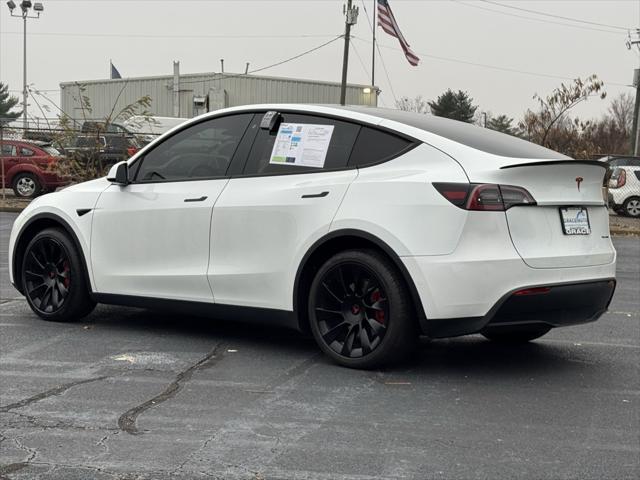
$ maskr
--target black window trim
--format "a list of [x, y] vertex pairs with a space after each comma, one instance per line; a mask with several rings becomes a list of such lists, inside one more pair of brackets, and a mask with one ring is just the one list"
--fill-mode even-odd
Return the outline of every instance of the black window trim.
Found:
[[[350, 158], [362, 128], [358, 132], [345, 167], [309, 169], [298, 172], [276, 172], [249, 174], [242, 173], [228, 174], [231, 167], [237, 160], [236, 155], [246, 137], [250, 132], [250, 127], [256, 119], [256, 115], [262, 115], [271, 110], [262, 108], [231, 112], [219, 115], [209, 116], [199, 121], [191, 123], [174, 132], [160, 143], [133, 162], [128, 168], [135, 166], [136, 171], [131, 184], [145, 184], [168, 183], [243, 178], [250, 178], [293, 175], [315, 174], [326, 172], [335, 172], [368, 168], [385, 163], [407, 153], [425, 142], [409, 135], [387, 127], [360, 120], [356, 120], [336, 114], [326, 113], [296, 109], [280, 109], [277, 113], [307, 115], [350, 123], [360, 127], [365, 127], [394, 135], [409, 142], [408, 146], [400, 151], [381, 160], [363, 166], [349, 165]], [[173, 136], [189, 128], [210, 120], [242, 114], [251, 114], [255, 116], [250, 121], [237, 147], [224, 175], [212, 177], [190, 178], [190, 179], [141, 181], [137, 180], [138, 171], [147, 154]], [[238, 170], [243, 173], [248, 159], [248, 153]], [[257, 130], [251, 142], [249, 154], [257, 137]]]

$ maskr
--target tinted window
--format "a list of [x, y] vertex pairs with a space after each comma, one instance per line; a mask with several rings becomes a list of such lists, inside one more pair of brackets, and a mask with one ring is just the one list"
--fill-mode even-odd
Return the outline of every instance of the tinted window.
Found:
[[171, 181], [224, 176], [241, 139], [251, 119], [254, 114], [242, 114], [208, 120], [187, 128], [171, 136], [145, 155], [136, 177], [137, 181], [151, 181], [166, 180]]
[[609, 164], [614, 167], [621, 166], [636, 166], [640, 167], [640, 159], [636, 158], [616, 158], [609, 161]]
[[4, 144], [2, 146], [2, 155], [9, 156], [17, 156], [16, 148], [14, 145]]
[[362, 127], [349, 161], [349, 166], [364, 166], [374, 164], [388, 159], [398, 155], [412, 144], [410, 141], [390, 133], [368, 127]]
[[34, 155], [35, 153], [33, 150], [25, 147], [21, 147], [21, 155], [29, 157]]
[[[295, 124], [328, 125], [334, 126], [325, 160], [323, 169], [333, 169], [346, 167], [358, 133], [360, 129], [359, 125], [332, 119], [307, 115], [282, 113], [282, 123]], [[321, 168], [286, 164], [274, 164], [270, 163], [272, 153], [278, 130], [271, 132], [262, 128], [258, 133], [243, 172], [248, 175], [283, 173], [302, 173], [312, 171], [321, 171]], [[262, 118], [260, 114], [257, 118], [258, 123]]]

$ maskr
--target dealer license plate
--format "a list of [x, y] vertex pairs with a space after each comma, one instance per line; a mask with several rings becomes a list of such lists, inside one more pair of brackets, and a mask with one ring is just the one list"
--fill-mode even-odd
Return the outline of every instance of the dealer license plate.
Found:
[[588, 213], [587, 209], [583, 207], [560, 207], [560, 213], [564, 235], [589, 235], [591, 232]]

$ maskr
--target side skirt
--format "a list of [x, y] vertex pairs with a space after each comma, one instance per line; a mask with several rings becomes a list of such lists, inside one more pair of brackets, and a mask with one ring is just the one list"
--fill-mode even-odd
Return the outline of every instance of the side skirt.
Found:
[[153, 310], [169, 311], [174, 313], [191, 315], [212, 318], [220, 320], [228, 320], [265, 325], [271, 325], [299, 330], [297, 317], [293, 311], [260, 308], [178, 300], [115, 294], [93, 293], [91, 298], [98, 303], [143, 308]]

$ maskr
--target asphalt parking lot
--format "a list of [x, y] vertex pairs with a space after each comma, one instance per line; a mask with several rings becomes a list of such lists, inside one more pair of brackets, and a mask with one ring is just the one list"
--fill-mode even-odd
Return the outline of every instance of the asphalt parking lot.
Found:
[[8, 282], [6, 253], [10, 227], [16, 214], [0, 214], [0, 479], [175, 479], [210, 478], [268, 479], [277, 478], [326, 479], [439, 478], [640, 479], [640, 240], [636, 237], [614, 237], [618, 253], [618, 288], [609, 312], [596, 323], [556, 330], [530, 345], [511, 347], [495, 345], [478, 336], [424, 342], [411, 363], [376, 373], [334, 367], [319, 352], [312, 341], [294, 332], [133, 309], [101, 306], [81, 324], [56, 324], [39, 321]]

